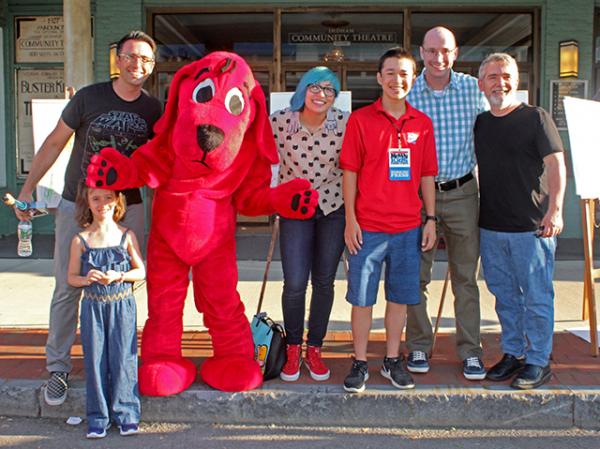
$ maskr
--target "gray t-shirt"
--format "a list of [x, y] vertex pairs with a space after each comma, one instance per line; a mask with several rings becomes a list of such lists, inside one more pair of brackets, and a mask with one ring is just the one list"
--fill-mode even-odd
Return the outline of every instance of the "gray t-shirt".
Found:
[[[61, 118], [69, 127], [75, 130], [75, 138], [73, 150], [65, 174], [65, 185], [62, 195], [66, 200], [75, 201], [79, 181], [85, 178], [87, 166], [92, 156], [105, 147], [113, 147], [128, 157], [152, 136], [152, 129], [162, 112], [162, 107], [159, 101], [145, 91], [135, 100], [130, 102], [122, 99], [113, 91], [112, 82], [103, 82], [88, 86], [78, 91], [64, 109]], [[131, 189], [124, 192], [127, 200], [127, 204], [141, 203], [140, 189]]]

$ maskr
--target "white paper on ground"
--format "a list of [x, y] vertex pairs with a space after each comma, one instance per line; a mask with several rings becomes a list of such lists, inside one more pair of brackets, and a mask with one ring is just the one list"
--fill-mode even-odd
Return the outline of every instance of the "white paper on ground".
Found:
[[[580, 327], [578, 328], [571, 328], [567, 329], [567, 331], [584, 340], [589, 343], [591, 342], [590, 336], [590, 332], [589, 328], [584, 327]], [[597, 341], [600, 343], [600, 331], [598, 331], [598, 336]]]
[[80, 424], [82, 421], [82, 419], [80, 417], [76, 416], [70, 416], [66, 421], [67, 424], [75, 426]]

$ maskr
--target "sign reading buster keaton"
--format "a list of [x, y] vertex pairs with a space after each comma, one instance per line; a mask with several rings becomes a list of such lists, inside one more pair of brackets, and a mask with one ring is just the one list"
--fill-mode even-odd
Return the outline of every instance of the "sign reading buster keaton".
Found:
[[63, 16], [37, 16], [33, 17], [15, 17], [15, 40], [16, 44], [15, 53], [15, 63], [51, 63], [53, 62], [62, 63], [64, 57], [63, 34], [64, 31]]
[[65, 97], [64, 74], [62, 69], [20, 69], [16, 71], [17, 135], [17, 172], [18, 176], [23, 176], [27, 175], [34, 154], [34, 150], [32, 126], [32, 99], [61, 99]]

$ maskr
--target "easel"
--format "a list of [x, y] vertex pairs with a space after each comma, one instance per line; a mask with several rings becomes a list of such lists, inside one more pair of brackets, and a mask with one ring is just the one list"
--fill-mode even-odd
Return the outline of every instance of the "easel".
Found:
[[593, 247], [595, 228], [595, 206], [599, 199], [581, 199], [582, 215], [582, 220], [584, 247], [584, 282], [583, 307], [582, 320], [588, 319], [590, 328], [590, 340], [591, 344], [590, 348], [592, 356], [598, 357], [599, 353], [597, 333], [597, 317], [594, 282], [595, 280], [600, 278], [600, 269], [594, 268]]
[[433, 332], [432, 343], [431, 351], [429, 355], [430, 359], [433, 356], [435, 345], [440, 323], [444, 305], [446, 295], [450, 279], [450, 268], [448, 267], [446, 272], [443, 286], [439, 304], [438, 309], [437, 315]]

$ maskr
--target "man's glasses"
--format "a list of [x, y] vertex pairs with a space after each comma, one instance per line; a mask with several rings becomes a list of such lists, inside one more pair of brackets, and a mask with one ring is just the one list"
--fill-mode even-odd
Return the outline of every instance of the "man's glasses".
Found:
[[311, 93], [316, 94], [323, 92], [326, 97], [331, 97], [335, 96], [336, 92], [336, 90], [332, 87], [326, 86], [322, 86], [318, 84], [309, 84], [308, 89]]
[[456, 48], [451, 49], [445, 48], [436, 49], [434, 48], [423, 48], [424, 53], [430, 56], [436, 56], [439, 54], [442, 56], [446, 57], [455, 52]]
[[126, 63], [130, 63], [137, 62], [138, 60], [142, 63], [140, 64], [147, 66], [152, 65], [156, 62], [154, 58], [150, 58], [145, 56], [132, 53], [121, 53], [119, 56], [124, 59]]

